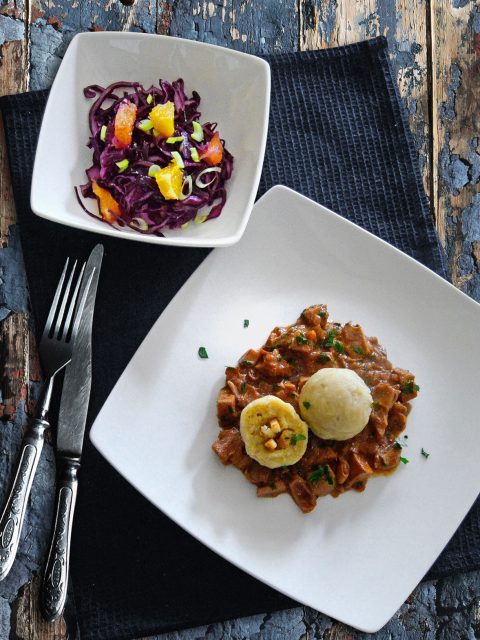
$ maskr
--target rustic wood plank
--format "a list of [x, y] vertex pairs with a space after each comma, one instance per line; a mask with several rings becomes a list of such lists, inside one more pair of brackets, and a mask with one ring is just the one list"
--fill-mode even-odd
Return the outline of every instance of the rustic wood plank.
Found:
[[296, 0], [275, 0], [267, 2], [263, 0], [194, 0], [179, 0], [173, 4], [164, 0], [160, 0], [158, 33], [167, 33], [163, 17], [168, 14], [169, 34], [209, 43], [227, 46], [231, 48], [250, 53], [269, 53], [298, 50], [299, 38], [299, 26]]
[[[28, 379], [28, 333], [26, 329], [27, 317], [19, 314], [5, 320], [0, 326], [0, 388], [2, 396], [1, 415], [8, 420], [14, 412], [19, 401], [25, 397]], [[0, 8], [0, 95], [17, 93], [26, 90], [28, 84], [27, 63], [28, 46], [25, 35], [26, 10], [22, 0], [3, 4]], [[8, 242], [8, 228], [16, 219], [4, 133], [3, 122], [0, 116], [0, 238], [1, 246], [6, 246]]]
[[38, 605], [41, 580], [40, 576], [35, 576], [29, 583], [22, 588], [17, 599], [12, 608], [12, 629], [15, 640], [67, 640], [68, 637], [67, 626], [64, 620], [62, 619], [54, 623], [48, 623], [43, 620]]
[[[29, 406], [28, 392], [30, 380], [38, 381], [41, 377], [35, 342], [29, 327], [29, 315], [24, 313], [10, 315], [0, 326], [0, 387], [1, 395], [0, 416], [6, 428], [11, 428], [13, 414], [23, 400]], [[16, 93], [27, 90], [29, 78], [28, 69], [29, 45], [24, 24], [28, 23], [28, 9], [22, 1], [3, 3], [0, 13], [0, 95]], [[37, 603], [38, 584], [30, 582], [24, 587], [16, 602], [12, 606], [11, 630], [15, 637], [22, 640], [54, 640], [64, 640], [64, 621], [59, 621], [52, 625], [40, 624]], [[0, 238], [2, 247], [8, 245], [8, 227], [16, 221], [16, 217], [7, 158], [3, 123], [0, 117]]]
[[157, 0], [141, 0], [129, 5], [116, 0], [78, 0], [74, 2], [67, 0], [32, 0], [30, 32], [31, 49], [30, 62], [30, 89], [42, 89], [50, 87], [68, 45], [76, 34], [85, 31], [130, 31], [155, 32], [157, 17]]
[[410, 127], [413, 132], [426, 192], [430, 192], [430, 164], [428, 78], [427, 67], [427, 12], [425, 3], [406, 0], [364, 0], [333, 2], [329, 0], [299, 0], [300, 31], [301, 35], [300, 50], [328, 48], [382, 35], [386, 36], [389, 44], [390, 55], [404, 102], [409, 114]]
[[[2, 2], [0, 6], [0, 89], [2, 95], [17, 93], [26, 90], [28, 83], [28, 44], [25, 35], [25, 6], [23, 0], [17, 0], [9, 3]], [[15, 221], [15, 211], [13, 202], [3, 126], [0, 116], [0, 242], [2, 246], [7, 242], [8, 226]]]
[[475, 2], [436, 0], [431, 3], [433, 78], [433, 148], [435, 172], [433, 181], [435, 188], [433, 196], [439, 232], [446, 247], [453, 283], [480, 302], [480, 168], [478, 112], [480, 97], [480, 5]]

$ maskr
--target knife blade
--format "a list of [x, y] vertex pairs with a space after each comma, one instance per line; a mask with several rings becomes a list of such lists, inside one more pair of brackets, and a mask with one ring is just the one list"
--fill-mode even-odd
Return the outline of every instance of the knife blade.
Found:
[[57, 430], [57, 451], [59, 455], [66, 454], [81, 457], [91, 385], [91, 338], [95, 301], [98, 282], [103, 255], [103, 246], [99, 244], [92, 251], [87, 262], [82, 287], [89, 279], [93, 271], [93, 277], [85, 304], [82, 317], [73, 351], [71, 362], [66, 370], [63, 385]]
[[40, 605], [43, 617], [48, 621], [52, 621], [60, 617], [63, 611], [67, 594], [71, 532], [78, 484], [77, 475], [80, 465], [91, 385], [91, 337], [96, 294], [103, 254], [103, 246], [99, 244], [92, 251], [87, 262], [80, 292], [80, 299], [82, 299], [83, 287], [91, 280], [73, 350], [72, 359], [65, 372], [57, 430], [57, 467], [58, 473], [55, 518], [50, 548], [47, 558], [41, 590]]

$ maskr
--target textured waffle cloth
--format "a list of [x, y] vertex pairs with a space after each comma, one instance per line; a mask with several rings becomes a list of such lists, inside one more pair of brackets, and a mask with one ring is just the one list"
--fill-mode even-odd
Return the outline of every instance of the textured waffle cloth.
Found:
[[[272, 96], [269, 135], [260, 192], [278, 183], [287, 185], [357, 223], [445, 276], [444, 260], [429, 212], [418, 168], [417, 158], [388, 58], [386, 41], [382, 38], [331, 50], [268, 57], [272, 72]], [[156, 510], [103, 460], [86, 438], [74, 530], [71, 569], [82, 640], [127, 639], [292, 606], [293, 602], [243, 573], [205, 548]], [[34, 217], [28, 205], [35, 146], [47, 95], [43, 92], [3, 98], [0, 102], [6, 128], [13, 185], [33, 310], [38, 327], [43, 327], [50, 298], [66, 255], [85, 257], [94, 245], [101, 240], [106, 251], [98, 293], [93, 340], [93, 383], [88, 422], [89, 426], [139, 344], [171, 298], [207, 254], [208, 250], [159, 247], [81, 232]], [[431, 577], [480, 567], [479, 509], [476, 505], [433, 568]], [[160, 457], [158, 479], [163, 481]]]

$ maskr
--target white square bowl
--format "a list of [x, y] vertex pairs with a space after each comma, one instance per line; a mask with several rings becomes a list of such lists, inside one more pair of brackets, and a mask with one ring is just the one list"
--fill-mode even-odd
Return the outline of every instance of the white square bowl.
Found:
[[[71, 42], [53, 84], [44, 114], [37, 149], [32, 180], [31, 207], [36, 214], [49, 220], [87, 231], [138, 241], [181, 246], [228, 246], [240, 240], [249, 219], [261, 174], [267, 134], [270, 96], [270, 69], [267, 62], [257, 57], [216, 46], [166, 36], [118, 32], [80, 33]], [[103, 86], [119, 80], [137, 81], [146, 86], [157, 84], [160, 78], [170, 81], [184, 78], [187, 95], [196, 90], [201, 96], [201, 121], [217, 122], [219, 130], [234, 158], [234, 169], [231, 179], [226, 183], [227, 199], [221, 215], [216, 219], [181, 230], [165, 230], [165, 238], [141, 234], [131, 229], [117, 229], [87, 215], [77, 201], [74, 188], [86, 182], [85, 169], [92, 165], [92, 151], [86, 146], [89, 139], [88, 115], [92, 102], [83, 96], [83, 88], [94, 83]], [[97, 203], [88, 199], [84, 201], [93, 212]]]

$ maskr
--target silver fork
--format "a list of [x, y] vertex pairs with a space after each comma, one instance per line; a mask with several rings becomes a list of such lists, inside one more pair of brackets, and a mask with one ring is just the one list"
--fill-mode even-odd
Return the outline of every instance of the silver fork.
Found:
[[12, 484], [4, 510], [0, 518], [0, 580], [6, 577], [14, 561], [19, 542], [28, 498], [42, 449], [45, 429], [49, 427], [48, 414], [55, 375], [65, 367], [71, 360], [73, 346], [77, 333], [89, 284], [85, 288], [83, 298], [76, 304], [85, 265], [81, 268], [74, 284], [74, 277], [77, 263], [75, 262], [65, 285], [69, 262], [67, 258], [49, 313], [39, 346], [40, 359], [46, 380], [39, 403], [37, 418], [30, 423], [23, 439]]

